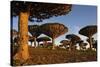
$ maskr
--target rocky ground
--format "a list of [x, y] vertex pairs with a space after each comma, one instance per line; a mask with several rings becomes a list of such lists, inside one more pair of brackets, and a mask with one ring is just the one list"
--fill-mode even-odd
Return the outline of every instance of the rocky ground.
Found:
[[[29, 49], [30, 53], [30, 58], [31, 59], [27, 60], [27, 62], [22, 65], [33, 65], [48, 64], [52, 64], [67, 63], [82, 62], [96, 61], [97, 59], [97, 55], [96, 51], [92, 51], [88, 50], [84, 51], [77, 51], [79, 50], [74, 51], [70, 51], [63, 49], [57, 49], [53, 50], [46, 48], [34, 48], [30, 47]], [[15, 65], [20, 65], [19, 62], [15, 62]]]

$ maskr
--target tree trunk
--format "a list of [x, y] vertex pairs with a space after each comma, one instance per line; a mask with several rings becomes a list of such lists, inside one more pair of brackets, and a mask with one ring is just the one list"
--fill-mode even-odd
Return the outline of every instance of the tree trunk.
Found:
[[90, 48], [92, 51], [92, 37], [90, 35], [89, 40]]
[[54, 51], [55, 47], [55, 42], [53, 37], [52, 39], [52, 44], [53, 46], [52, 48]]
[[72, 49], [72, 42], [70, 42], [69, 49], [70, 52]]
[[43, 41], [43, 47], [45, 47], [45, 41]]
[[47, 47], [47, 41], [43, 41], [44, 48], [45, 47]]
[[45, 45], [47, 48], [47, 41], [45, 41]]
[[81, 46], [79, 46], [80, 51], [81, 50]]
[[20, 29], [19, 27], [20, 31], [19, 29], [19, 37], [20, 35], [19, 42], [20, 44], [19, 45], [18, 52], [15, 54], [14, 59], [17, 60], [18, 60], [23, 63], [24, 62], [29, 58], [28, 44], [28, 19], [29, 15], [28, 12], [20, 12], [19, 18], [20, 16], [19, 21], [20, 25], [19, 23], [20, 27], [19, 25]]
[[32, 47], [32, 42], [34, 41], [31, 41], [31, 45]]
[[38, 44], [38, 48], [40, 46], [39, 42], [37, 42]]
[[34, 39], [34, 45], [36, 49], [36, 36]]
[[80, 50], [82, 50], [82, 44], [81, 43], [79, 44]]

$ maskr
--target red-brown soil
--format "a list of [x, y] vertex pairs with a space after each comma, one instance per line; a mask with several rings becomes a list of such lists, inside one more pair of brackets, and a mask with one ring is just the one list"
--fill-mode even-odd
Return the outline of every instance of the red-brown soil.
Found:
[[33, 65], [48, 64], [52, 64], [67, 63], [82, 62], [97, 61], [97, 55], [96, 51], [92, 51], [88, 50], [84, 51], [77, 51], [79, 50], [73, 51], [69, 51], [65, 49], [56, 49], [54, 50], [46, 48], [34, 48], [30, 47], [29, 49], [30, 55], [30, 59], [25, 62], [26, 63], [20, 64], [19, 62], [15, 62], [14, 60], [14, 65]]

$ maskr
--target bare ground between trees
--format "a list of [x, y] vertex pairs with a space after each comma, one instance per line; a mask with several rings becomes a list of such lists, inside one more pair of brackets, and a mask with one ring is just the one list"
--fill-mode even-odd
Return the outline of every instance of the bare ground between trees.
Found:
[[30, 55], [30, 59], [25, 62], [26, 63], [21, 64], [20, 62], [16, 61], [14, 61], [14, 65], [34, 65], [47, 64], [51, 64], [66, 63], [81, 62], [86, 62], [90, 61], [88, 62], [93, 61], [97, 61], [97, 53], [94, 51], [86, 50], [88, 51], [68, 51], [64, 49], [59, 49], [53, 50], [46, 48], [34, 48], [30, 47], [29, 49]]

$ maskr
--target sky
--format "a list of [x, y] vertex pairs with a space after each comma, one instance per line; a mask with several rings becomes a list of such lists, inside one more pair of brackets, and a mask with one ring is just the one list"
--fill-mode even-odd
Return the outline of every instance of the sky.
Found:
[[[68, 26], [68, 32], [63, 35], [60, 36], [55, 39], [55, 41], [56, 45], [60, 44], [61, 39], [62, 40], [63, 40], [67, 39], [64, 37], [68, 34], [76, 34], [80, 36], [82, 40], [84, 40], [88, 37], [83, 36], [79, 34], [78, 33], [79, 30], [84, 27], [88, 25], [97, 25], [97, 7], [96, 6], [82, 5], [74, 5], [73, 4], [72, 9], [67, 15], [57, 17], [53, 17], [49, 19], [47, 19], [40, 23], [34, 22], [30, 22], [29, 20], [29, 25], [39, 24], [39, 25], [50, 22], [51, 23], [57, 22], [60, 23], [64, 24], [67, 28]], [[18, 17], [13, 17], [13, 29], [19, 30], [18, 29]], [[96, 39], [97, 39], [97, 35], [96, 33], [93, 37]], [[46, 35], [41, 34], [43, 35], [38, 36], [41, 37]]]

